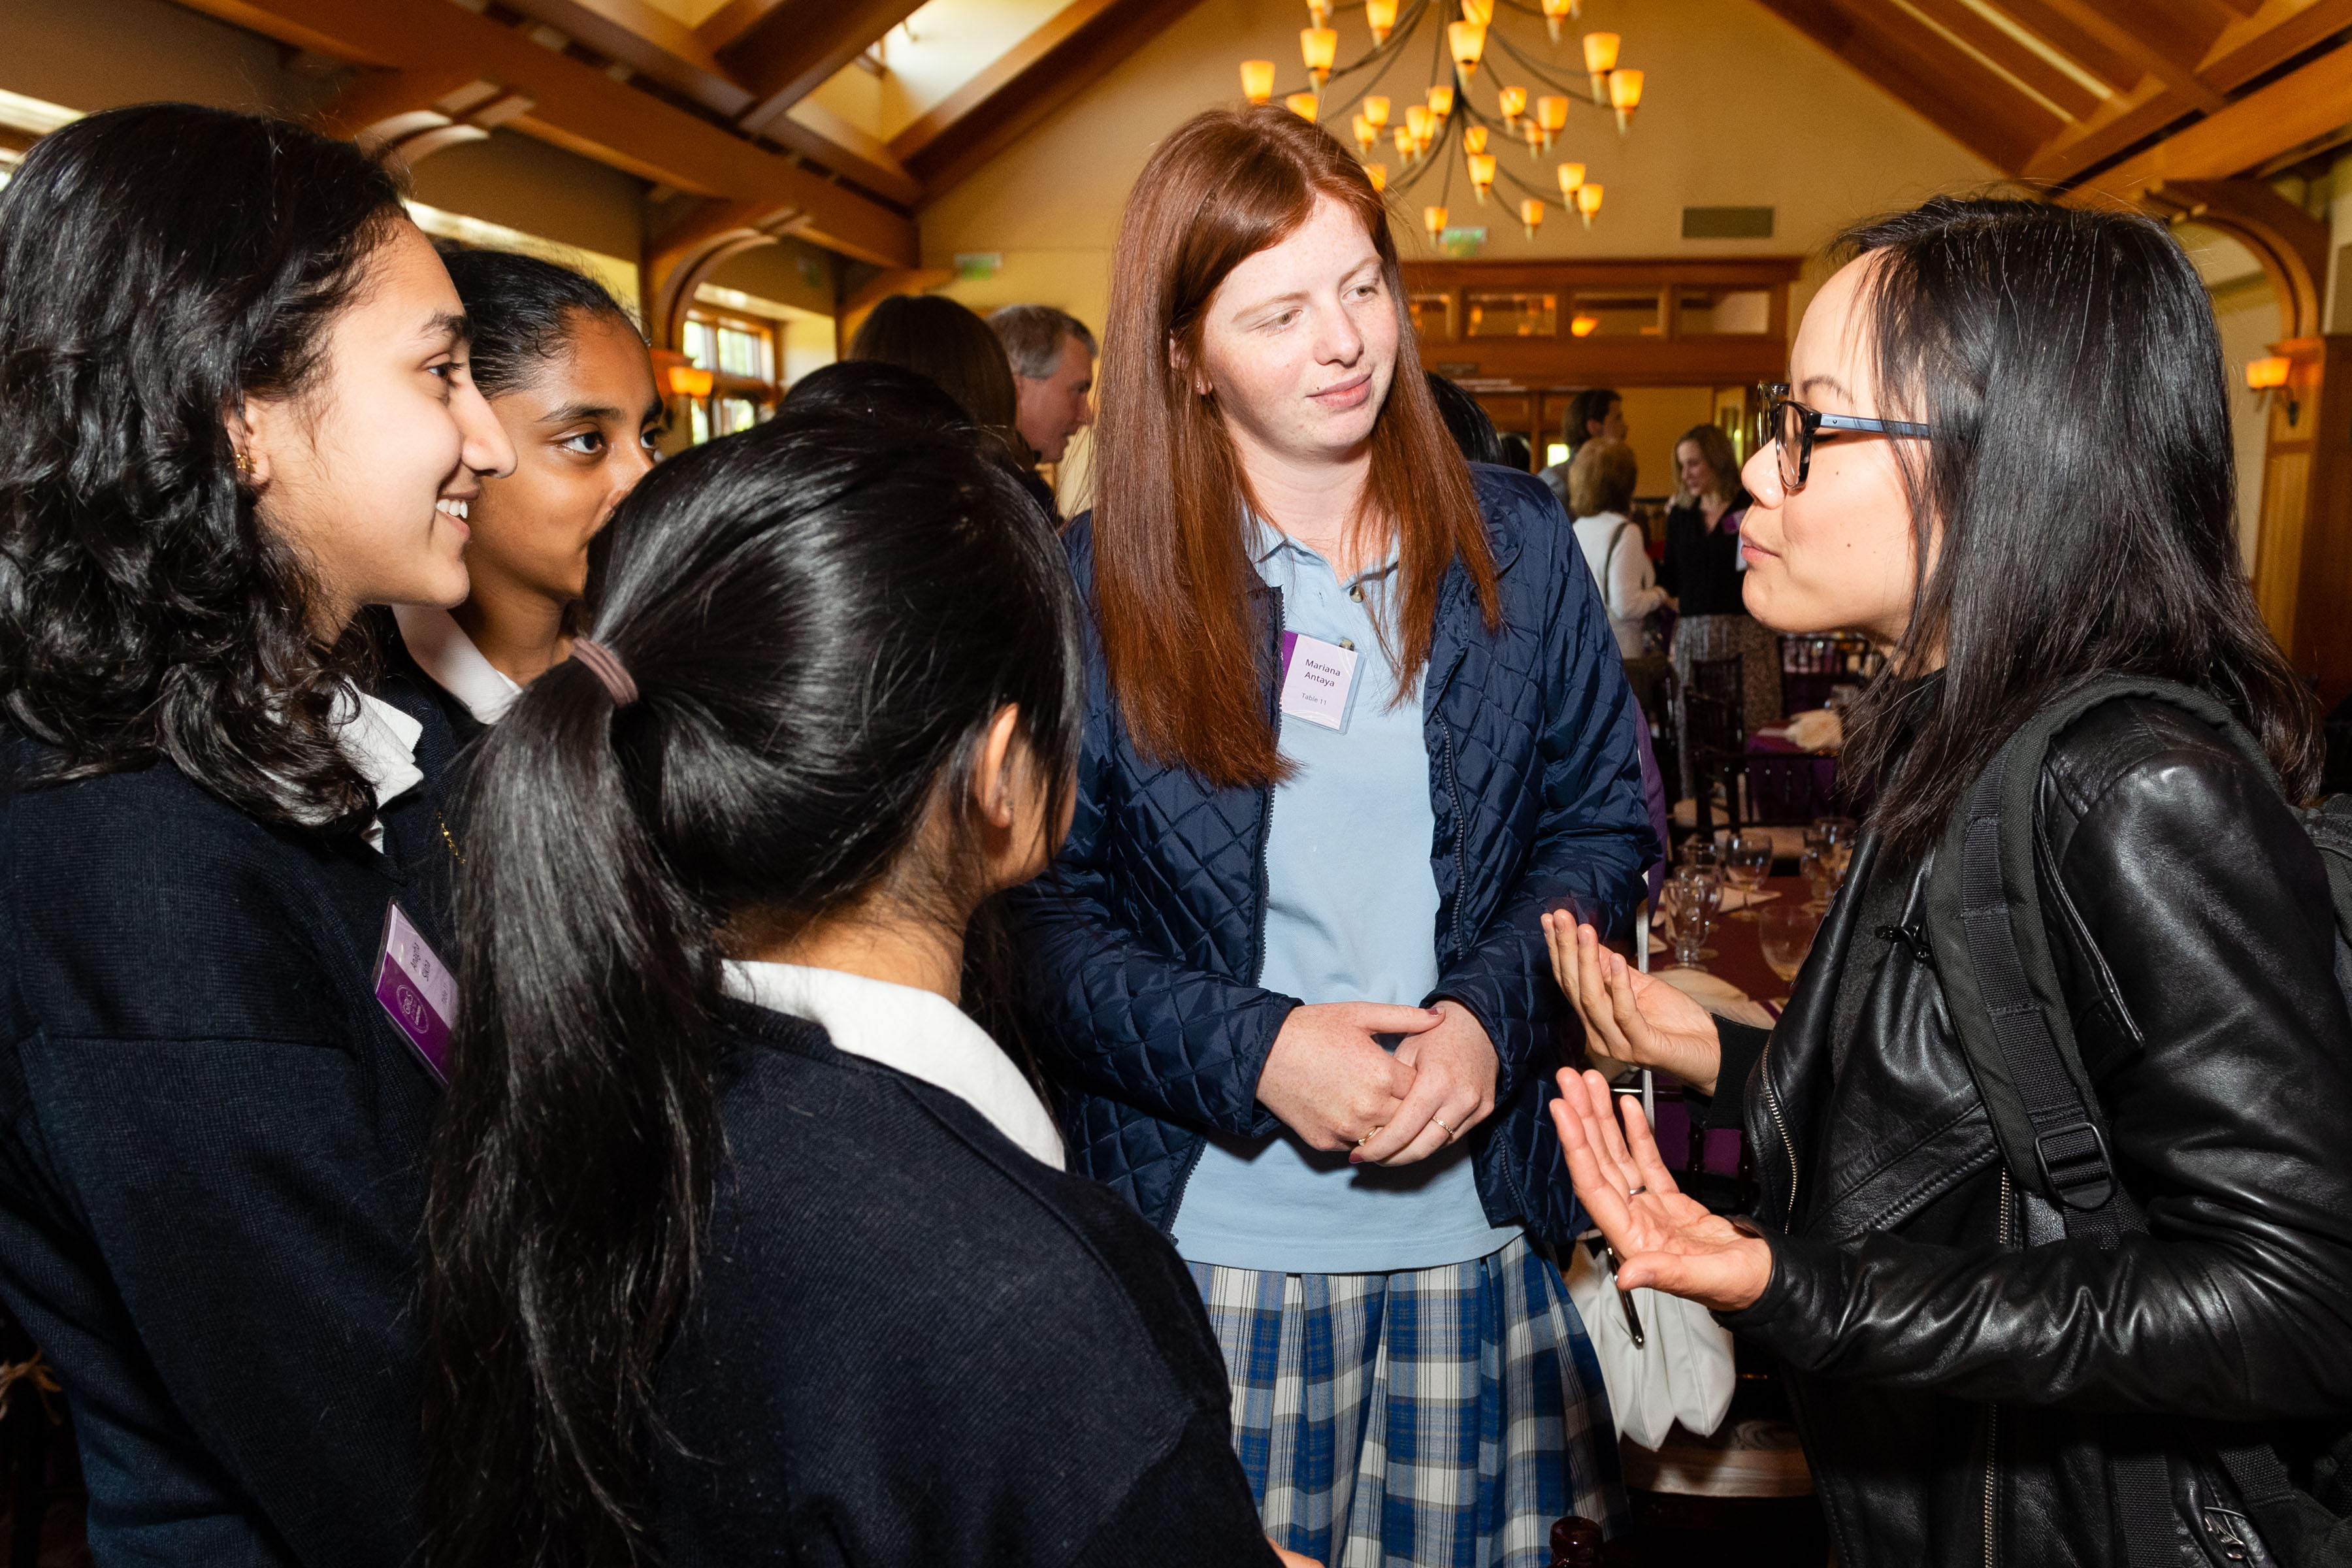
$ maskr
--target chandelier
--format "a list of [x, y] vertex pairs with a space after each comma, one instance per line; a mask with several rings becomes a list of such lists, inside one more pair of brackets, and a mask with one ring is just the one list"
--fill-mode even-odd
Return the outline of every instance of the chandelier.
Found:
[[[1283, 101], [1303, 119], [1348, 122], [1375, 189], [1413, 193], [1444, 170], [1423, 216], [1433, 241], [1447, 228], [1452, 182], [1458, 166], [1482, 205], [1498, 182], [1520, 193], [1517, 209], [1528, 239], [1536, 237], [1550, 200], [1578, 214], [1588, 229], [1602, 205], [1603, 186], [1585, 181], [1585, 163], [1562, 161], [1554, 166], [1559, 195], [1522, 178], [1506, 161], [1510, 143], [1520, 141], [1538, 166], [1566, 130], [1572, 106], [1613, 112], [1620, 136], [1627, 132], [1643, 93], [1643, 71], [1619, 67], [1620, 35], [1598, 31], [1580, 35], [1585, 79], [1570, 84], [1515, 44], [1497, 24], [1498, 11], [1542, 18], [1553, 48], [1562, 42], [1563, 23], [1580, 16], [1582, 0], [1458, 0], [1460, 18], [1452, 20], [1453, 0], [1355, 0], [1345, 8], [1363, 12], [1371, 47], [1353, 61], [1339, 65], [1333, 0], [1307, 0], [1311, 24], [1300, 32], [1301, 58], [1313, 89], [1287, 93]], [[1391, 94], [1376, 92], [1392, 67], [1420, 52], [1413, 39], [1429, 22], [1430, 82], [1420, 100], [1399, 107]], [[1244, 60], [1239, 66], [1244, 95], [1255, 104], [1275, 97], [1277, 65], [1271, 60]], [[1393, 147], [1399, 167], [1371, 160], [1382, 147]], [[1477, 102], [1473, 86], [1492, 92], [1492, 110]]]

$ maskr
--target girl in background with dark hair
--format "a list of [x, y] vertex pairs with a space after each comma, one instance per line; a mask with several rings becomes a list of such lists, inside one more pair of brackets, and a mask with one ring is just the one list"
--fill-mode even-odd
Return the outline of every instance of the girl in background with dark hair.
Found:
[[2101, 1237], [2084, 1234], [2011, 1165], [1952, 1018], [1969, 994], [1997, 1005], [1989, 970], [1946, 973], [1935, 863], [1975, 781], [2034, 715], [2103, 675], [2157, 678], [2204, 693], [2252, 731], [2292, 798], [2315, 787], [2320, 757], [2314, 702], [2262, 624], [2240, 567], [2223, 364], [2210, 301], [2177, 241], [2144, 217], [2021, 202], [1939, 200], [1853, 232], [1855, 257], [1813, 299], [1794, 344], [1774, 439], [1749, 460], [1746, 599], [1765, 624], [1789, 632], [1861, 628], [1889, 651], [1889, 670], [1850, 714], [1846, 756], [1882, 780], [1864, 837], [1779, 1025], [1769, 1035], [1719, 1020], [1598, 947], [1591, 929], [1550, 921], [1559, 974], [1603, 1059], [1663, 1066], [1714, 1098], [1716, 1125], [1746, 1125], [1763, 1189], [1753, 1221], [1727, 1224], [1675, 1192], [1635, 1110], [1618, 1133], [1599, 1074], [1563, 1078], [1562, 1128], [1580, 1195], [1623, 1259], [1618, 1280], [1696, 1299], [1783, 1363], [1841, 1565], [2238, 1564], [2298, 1561], [2255, 1531], [2219, 1450], [2275, 1445], [2300, 1485], [2324, 1493], [2295, 1422], [2334, 1438], [2352, 1406], [2352, 1047], [2326, 868], [2277, 784], [2216, 729], [2171, 702], [2135, 696], [2098, 703], [2056, 733], [2029, 792], [2033, 869], [1990, 907], [2035, 900], [2085, 1078], [2109, 1181]]
[[1052, 487], [1034, 472], [1037, 460], [1017, 431], [1018, 391], [1002, 342], [983, 319], [956, 301], [940, 295], [901, 295], [884, 298], [869, 313], [854, 334], [846, 358], [851, 361], [877, 361], [900, 366], [929, 378], [960, 405], [968, 419], [997, 437], [1006, 465], [1050, 519], [1059, 516]]
[[1640, 790], [1639, 718], [1604, 615], [1558, 503], [1533, 476], [1463, 460], [1420, 370], [1387, 214], [1357, 160], [1318, 127], [1278, 109], [1199, 115], [1165, 142], [1134, 185], [1118, 241], [1097, 437], [1099, 505], [1066, 535], [1093, 635], [1076, 827], [1053, 876], [1019, 895], [1035, 1038], [1068, 1088], [1066, 1126], [1079, 1167], [1124, 1194], [1186, 1257], [1223, 1346], [1253, 1488], [1277, 1541], [1332, 1561], [1530, 1568], [1558, 1516], [1622, 1517], [1599, 1369], [1544, 1243], [1566, 1245], [1584, 1225], [1548, 1145], [1554, 992], [1544, 981], [1540, 912], [1573, 901], [1612, 927], [1629, 917], [1654, 841]]
[[88, 1535], [96, 1562], [395, 1566], [415, 1554], [419, 1361], [414, 1296], [425, 1143], [438, 1100], [430, 1034], [404, 1034], [376, 989], [388, 935], [414, 965], [449, 949], [436, 920], [452, 852], [436, 807], [453, 738], [429, 696], [395, 681], [365, 692], [366, 651], [351, 627], [362, 605], [464, 599], [467, 504], [514, 452], [467, 374], [464, 307], [385, 174], [353, 149], [284, 123], [163, 103], [93, 114], [40, 140], [0, 197], [0, 696], [8, 788], [0, 796], [0, 1293], [58, 1370], [73, 1409], [89, 1493]]
[[[1675, 447], [1676, 486], [1666, 518], [1664, 552], [1656, 574], [1656, 583], [1674, 597], [1679, 614], [1671, 651], [1676, 676], [1686, 684], [1696, 661], [1738, 657], [1741, 661], [1741, 700], [1745, 723], [1750, 731], [1780, 721], [1781, 690], [1778, 637], [1750, 616], [1741, 597], [1744, 566], [1738, 531], [1751, 500], [1741, 485], [1737, 457], [1724, 430], [1710, 423], [1692, 427]], [[1684, 790], [1686, 796], [1695, 787], [1689, 747], [1683, 747]]]
[[441, 254], [470, 321], [472, 377], [517, 451], [513, 472], [487, 481], [469, 510], [469, 594], [454, 610], [423, 603], [394, 606], [400, 640], [425, 682], [441, 693], [445, 711], [461, 744], [501, 716], [523, 685], [565, 657], [588, 576], [590, 544], [620, 501], [656, 461], [655, 441], [665, 414], [644, 340], [628, 314], [595, 279], [547, 260], [509, 252], [446, 247]]
[[426, 1512], [436, 1568], [771, 1562], [1027, 1568], [1274, 1563], [1235, 1459], [1215, 1346], [1176, 1255], [1108, 1191], [1061, 1171], [1063, 1145], [1035, 1089], [965, 1012], [966, 929], [981, 903], [1042, 868], [1066, 827], [1084, 700], [1074, 597], [1055, 539], [974, 430], [784, 414], [664, 465], [621, 509], [593, 635], [520, 697], [467, 770], [460, 1024], [427, 1223]]

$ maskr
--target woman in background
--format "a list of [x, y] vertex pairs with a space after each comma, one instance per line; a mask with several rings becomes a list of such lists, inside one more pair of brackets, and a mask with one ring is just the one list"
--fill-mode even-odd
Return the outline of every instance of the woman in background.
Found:
[[969, 420], [997, 437], [1005, 463], [1049, 518], [1059, 518], [1052, 487], [1034, 472], [1035, 459], [1017, 431], [1018, 391], [1001, 340], [982, 319], [956, 301], [940, 295], [893, 295], [877, 303], [854, 334], [846, 358], [852, 361], [877, 361], [898, 365], [929, 378], [961, 406]]
[[468, 505], [516, 457], [467, 375], [464, 305], [383, 172], [351, 146], [289, 125], [191, 105], [151, 104], [88, 116], [39, 140], [0, 196], [0, 688], [8, 789], [0, 795], [0, 1292], [61, 1376], [80, 1444], [96, 1562], [393, 1568], [417, 1559], [419, 1349], [415, 1295], [426, 1141], [439, 1101], [431, 1034], [411, 1037], [378, 1000], [377, 973], [395, 917], [446, 957], [437, 893], [453, 865], [437, 790], [454, 742], [437, 705], [418, 687], [370, 684], [361, 606], [464, 600]]
[[443, 259], [468, 314], [473, 378], [518, 453], [513, 472], [487, 481], [470, 510], [469, 594], [454, 610], [421, 604], [394, 606], [400, 639], [422, 677], [442, 696], [444, 710], [461, 745], [501, 716], [523, 686], [566, 656], [589, 572], [589, 544], [656, 458], [654, 443], [665, 416], [646, 345], [630, 317], [598, 282], [576, 271], [533, 257], [492, 250], [444, 247]]
[[[1742, 598], [1738, 526], [1750, 500], [1740, 484], [1739, 467], [1727, 436], [1712, 424], [1694, 426], [1675, 445], [1677, 488], [1669, 505], [1664, 552], [1656, 578], [1679, 608], [1671, 657], [1678, 678], [1687, 686], [1694, 662], [1736, 657], [1741, 659], [1741, 708], [1748, 731], [1778, 723], [1782, 719], [1778, 639], [1748, 615]], [[1685, 794], [1691, 792], [1688, 747], [1685, 747]]]
[[1577, 900], [1613, 928], [1631, 913], [1653, 837], [1641, 804], [1637, 708], [1559, 506], [1534, 477], [1462, 459], [1419, 366], [1386, 211], [1358, 162], [1321, 129], [1277, 108], [1199, 115], [1160, 145], [1130, 195], [1117, 244], [1097, 444], [1099, 505], [1066, 533], [1092, 638], [1076, 827], [1054, 873], [1018, 895], [1034, 1035], [1064, 1084], [1076, 1165], [1125, 1194], [1189, 1261], [1223, 1347], [1249, 1482], [1278, 1542], [1332, 1562], [1531, 1568], [1558, 1515], [1622, 1521], [1612, 1438], [1592, 1351], [1541, 1242], [1566, 1244], [1583, 1226], [1549, 1158], [1544, 1102], [1555, 993], [1542, 976], [1541, 911]]
[[593, 626], [483, 741], [467, 774], [459, 1028], [426, 1225], [426, 1513], [436, 1568], [779, 1562], [885, 1568], [1219, 1568], [1275, 1563], [1235, 1459], [1217, 1352], [1178, 1258], [1110, 1192], [1062, 1171], [1063, 1144], [1036, 1090], [966, 1012], [966, 928], [982, 902], [1043, 868], [1066, 827], [1083, 702], [1076, 603], [1056, 542], [976, 430], [784, 414], [670, 461], [641, 485], [616, 519]]
[[1649, 652], [1647, 616], [1674, 602], [1664, 589], [1658, 586], [1641, 526], [1629, 517], [1638, 477], [1637, 458], [1622, 441], [1589, 441], [1570, 466], [1569, 494], [1576, 537], [1595, 582], [1600, 584], [1622, 656], [1635, 658]]

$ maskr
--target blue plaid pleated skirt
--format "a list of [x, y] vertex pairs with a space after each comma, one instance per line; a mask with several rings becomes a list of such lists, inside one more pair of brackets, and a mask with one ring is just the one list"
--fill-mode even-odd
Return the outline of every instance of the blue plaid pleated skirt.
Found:
[[1597, 1520], [1612, 1537], [1624, 1530], [1624, 1506], [1612, 1424], [1597, 1361], [1556, 1268], [1524, 1237], [1473, 1262], [1391, 1274], [1293, 1274], [1191, 1264], [1230, 1373], [1236, 1447], [1267, 1531], [1279, 1544], [1337, 1568], [1544, 1568], [1550, 1522], [1569, 1512]]

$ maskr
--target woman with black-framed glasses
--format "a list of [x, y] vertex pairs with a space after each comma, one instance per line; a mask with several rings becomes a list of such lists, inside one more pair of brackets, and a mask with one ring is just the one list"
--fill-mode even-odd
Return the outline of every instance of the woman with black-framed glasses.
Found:
[[1555, 1116], [1580, 1198], [1623, 1260], [1617, 1281], [1696, 1299], [1782, 1363], [1841, 1564], [2115, 1568], [2323, 1562], [2352, 1467], [2352, 1032], [2327, 871], [2294, 809], [2320, 774], [2315, 702], [2262, 622], [2241, 569], [2226, 384], [2212, 308], [2179, 243], [2145, 218], [2014, 201], [1940, 199], [1849, 235], [1849, 259], [1811, 302], [1746, 479], [1755, 499], [1741, 531], [1747, 605], [1780, 631], [1861, 630], [1888, 652], [1888, 670], [1849, 712], [1844, 762], [1880, 781], [1863, 841], [1780, 1021], [1769, 1034], [1720, 1020], [1599, 947], [1591, 929], [1546, 916], [1556, 971], [1600, 1059], [1664, 1067], [1712, 1097], [1710, 1122], [1746, 1130], [1762, 1186], [1755, 1214], [1731, 1223], [1678, 1194], [1637, 1113], [1617, 1124], [1601, 1076], [1564, 1074]]

